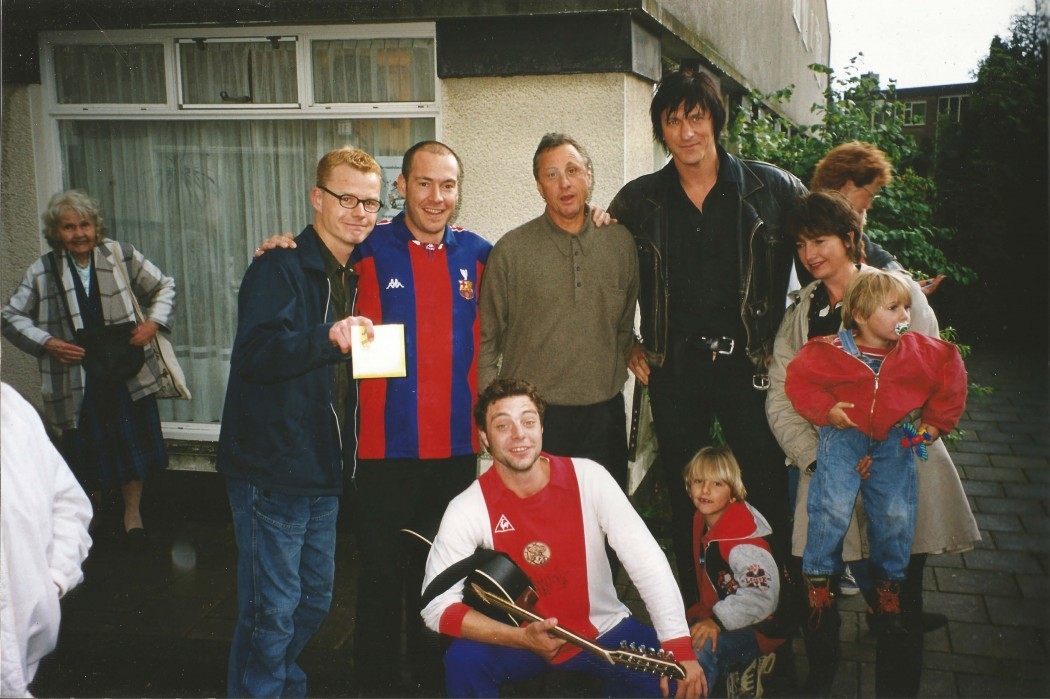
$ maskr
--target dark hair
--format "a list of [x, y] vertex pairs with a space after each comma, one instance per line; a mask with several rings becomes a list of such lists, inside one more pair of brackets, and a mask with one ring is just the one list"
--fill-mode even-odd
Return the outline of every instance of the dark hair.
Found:
[[851, 260], [861, 263], [864, 253], [860, 217], [843, 195], [833, 190], [821, 190], [811, 192], [799, 197], [782, 217], [780, 223], [784, 237], [790, 242], [796, 242], [801, 239], [832, 235], [841, 238]]
[[583, 159], [588, 172], [593, 180], [593, 167], [591, 159], [585, 148], [581, 144], [571, 137], [562, 133], [553, 132], [543, 135], [532, 160], [534, 179], [539, 180], [538, 174], [539, 160], [542, 153], [563, 145], [567, 145], [571, 146], [577, 150]]
[[462, 162], [457, 154], [450, 147], [440, 142], [431, 140], [429, 141], [422, 141], [411, 146], [405, 153], [403, 157], [401, 170], [403, 177], [408, 180], [415, 154], [420, 151], [432, 153], [439, 155], [451, 155], [455, 160], [457, 165], [458, 171], [457, 183], [461, 184], [463, 179], [464, 171]]
[[873, 183], [879, 186], [887, 185], [892, 179], [892, 167], [884, 152], [872, 144], [856, 141], [852, 141], [835, 147], [824, 156], [817, 164], [811, 182], [811, 189], [826, 189], [839, 190], [850, 180], [858, 187], [863, 187]]
[[683, 105], [686, 115], [698, 107], [711, 118], [714, 138], [718, 141], [726, 121], [726, 108], [714, 80], [705, 72], [688, 68], [681, 68], [664, 75], [658, 85], [650, 107], [650, 111], [654, 140], [666, 146], [662, 133], [664, 116], [668, 111], [673, 112]]
[[474, 418], [477, 428], [482, 431], [486, 431], [486, 420], [488, 408], [495, 402], [509, 397], [522, 396], [528, 397], [535, 405], [541, 421], [545, 415], [546, 402], [542, 399], [533, 385], [523, 380], [511, 378], [497, 378], [484, 389], [479, 396], [474, 409]]

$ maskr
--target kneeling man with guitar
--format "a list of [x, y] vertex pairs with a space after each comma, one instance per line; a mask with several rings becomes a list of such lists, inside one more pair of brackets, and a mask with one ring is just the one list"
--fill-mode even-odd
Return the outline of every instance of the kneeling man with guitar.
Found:
[[[559, 670], [583, 671], [603, 678], [603, 696], [669, 696], [669, 678], [675, 679], [674, 696], [692, 698], [708, 694], [704, 675], [693, 654], [681, 596], [665, 556], [615, 481], [603, 467], [589, 460], [541, 454], [544, 402], [529, 383], [512, 379], [497, 379], [480, 394], [474, 413], [481, 440], [494, 459], [494, 466], [451, 502], [443, 518], [427, 562], [424, 589], [445, 570], [475, 555], [479, 549], [504, 553], [501, 559], [525, 580], [524, 585], [501, 579], [483, 566], [455, 582], [429, 600], [421, 612], [428, 627], [454, 638], [445, 655], [447, 693], [450, 697], [499, 696], [500, 685]], [[606, 551], [608, 541], [642, 597], [655, 629], [636, 621], [617, 596]]]

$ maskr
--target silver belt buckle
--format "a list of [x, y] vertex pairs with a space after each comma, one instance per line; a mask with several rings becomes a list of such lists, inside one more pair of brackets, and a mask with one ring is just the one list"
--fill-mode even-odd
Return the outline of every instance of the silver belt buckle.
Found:
[[768, 374], [754, 374], [752, 380], [754, 389], [761, 391], [767, 391], [770, 387], [770, 382]]
[[727, 355], [731, 355], [735, 348], [735, 341], [733, 338], [729, 338], [723, 337], [722, 340], [729, 339], [729, 346], [728, 350], [719, 349], [717, 352], [718, 354]]

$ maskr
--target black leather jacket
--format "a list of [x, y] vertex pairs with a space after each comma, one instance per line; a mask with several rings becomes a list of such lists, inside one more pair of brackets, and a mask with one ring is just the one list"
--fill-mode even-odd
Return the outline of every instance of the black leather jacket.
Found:
[[[719, 147], [721, 178], [737, 183], [739, 191], [736, 232], [743, 252], [740, 317], [746, 332], [746, 352], [756, 368], [756, 375], [764, 377], [777, 329], [784, 313], [788, 279], [793, 258], [794, 246], [783, 240], [779, 230], [780, 213], [807, 190], [795, 176], [770, 164], [737, 159]], [[668, 313], [671, 284], [668, 275], [668, 216], [668, 198], [678, 174], [672, 161], [659, 171], [636, 179], [624, 186], [610, 204], [609, 212], [631, 231], [637, 244], [640, 269], [641, 338], [651, 365], [662, 366], [668, 347]]]

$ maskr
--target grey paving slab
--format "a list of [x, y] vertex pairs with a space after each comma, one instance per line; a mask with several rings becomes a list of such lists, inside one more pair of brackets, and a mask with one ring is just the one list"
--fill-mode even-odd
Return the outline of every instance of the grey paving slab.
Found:
[[1022, 470], [1016, 469], [974, 466], [964, 466], [959, 468], [963, 477], [973, 480], [994, 481], [1000, 483], [1008, 482], [1025, 483], [1027, 480]]
[[1022, 534], [1003, 532], [994, 532], [993, 534], [996, 547], [1003, 550], [1038, 552], [1046, 552], [1050, 551], [1050, 538], [1044, 535], [1038, 534]]
[[1000, 455], [990, 455], [990, 460], [993, 466], [1004, 468], [1030, 469], [1043, 470], [1050, 469], [1050, 459], [1046, 456], [1034, 456]]
[[1050, 629], [1050, 606], [1024, 599], [994, 597], [989, 595], [984, 598], [988, 613], [988, 621], [997, 625], [1004, 625]]
[[1029, 574], [1037, 576], [1046, 572], [1035, 555], [1027, 552], [988, 550], [974, 550], [960, 555], [966, 568], [980, 570], [1006, 571]]
[[956, 680], [959, 691], [958, 697], [984, 698], [988, 697], [1032, 698], [1046, 699], [1050, 685], [1046, 680], [1031, 680], [1009, 677], [993, 677], [977, 675], [959, 675]]
[[1033, 629], [1017, 628], [987, 624], [954, 623], [949, 626], [949, 633], [953, 652], [965, 654], [1011, 659], [1020, 659], [1046, 662], [1046, 653], [1040, 638]]
[[1023, 575], [1019, 574], [1014, 576], [1023, 597], [1028, 599], [1039, 600], [1050, 602], [1050, 580], [1044, 575]]
[[924, 609], [929, 612], [944, 614], [949, 620], [976, 623], [982, 622], [986, 623], [990, 621], [982, 595], [928, 591], [923, 596]]
[[968, 495], [990, 497], [997, 497], [1001, 498], [1005, 496], [1004, 486], [996, 481], [989, 481], [965, 479], [962, 482], [964, 490]]
[[1043, 515], [1037, 516], [1022, 516], [1021, 521], [1024, 528], [1027, 533], [1035, 534], [1050, 535], [1050, 519]]
[[999, 514], [1034, 515], [1045, 518], [1047, 514], [1038, 500], [1007, 499], [1002, 497], [973, 496], [973, 503], [977, 511], [984, 513]]
[[991, 465], [991, 458], [986, 454], [964, 452], [956, 450], [951, 450], [950, 455], [957, 468], [968, 466], [982, 466], [987, 467]]
[[919, 696], [926, 697], [957, 697], [956, 681], [956, 677], [954, 673], [934, 670], [929, 669], [925, 669], [922, 676], [919, 693]]
[[1011, 453], [1011, 447], [1009, 444], [993, 442], [983, 442], [970, 439], [971, 440], [962, 440], [953, 445], [956, 452], [992, 454], [998, 454], [1007, 455]]
[[1025, 530], [1019, 517], [1006, 514], [975, 513], [975, 518], [980, 529], [996, 532], [1006, 532], [1023, 533]]
[[1019, 595], [1020, 591], [1011, 572], [1005, 571], [970, 570], [949, 568], [935, 568], [938, 591], [976, 594], [1011, 595]]

